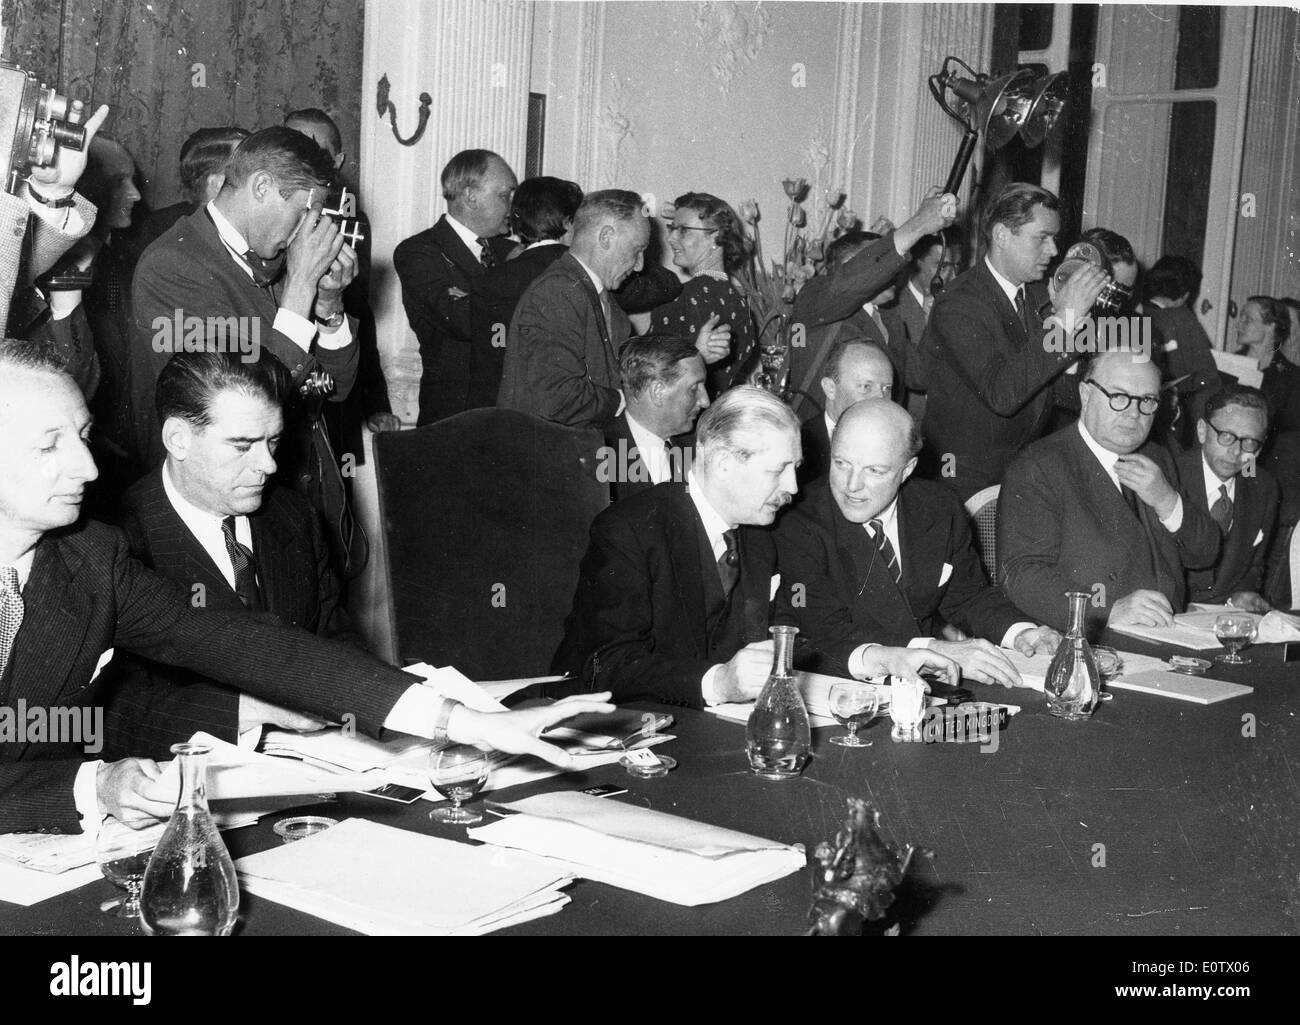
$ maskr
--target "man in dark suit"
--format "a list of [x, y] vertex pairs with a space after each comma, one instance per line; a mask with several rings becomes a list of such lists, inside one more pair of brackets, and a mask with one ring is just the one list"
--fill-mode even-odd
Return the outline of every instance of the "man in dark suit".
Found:
[[[769, 637], [770, 609], [777, 590], [775, 544], [767, 527], [796, 491], [795, 468], [799, 460], [798, 424], [789, 407], [765, 391], [743, 385], [723, 393], [699, 420], [696, 458], [686, 483], [668, 482], [617, 503], [595, 519], [572, 608], [552, 670], [572, 674], [571, 689], [610, 688], [620, 700], [647, 699], [693, 707], [754, 699], [770, 674], [774, 647]], [[874, 669], [913, 676], [933, 659], [928, 654], [890, 648], [873, 653]]]
[[[855, 233], [827, 255], [823, 273], [806, 282], [796, 296], [792, 316], [792, 346], [790, 354], [790, 386], [795, 390], [794, 409], [801, 417], [808, 414], [829, 348], [846, 328], [844, 322], [854, 320], [862, 330], [848, 337], [865, 337], [883, 344], [883, 334], [863, 308], [894, 283], [907, 264], [907, 252], [922, 237], [952, 223], [956, 214], [956, 198], [949, 194], [928, 197], [917, 212], [893, 233], [873, 239], [869, 233]], [[872, 325], [873, 336], [864, 335], [863, 319]]]
[[1039, 283], [1056, 251], [1055, 237], [1060, 228], [1057, 198], [1045, 189], [1022, 183], [1010, 183], [994, 198], [985, 220], [986, 257], [951, 283], [934, 303], [922, 345], [929, 362], [930, 385], [923, 428], [927, 450], [927, 474], [948, 484], [963, 499], [1000, 481], [1004, 469], [1026, 445], [1043, 435], [1054, 405], [1056, 381], [1079, 356], [1066, 341], [1080, 326], [1107, 279], [1101, 270], [1089, 266], [1075, 273], [1054, 299], [1054, 316], [1042, 317], [1049, 304], [1045, 286]]
[[611, 499], [616, 502], [669, 480], [683, 482], [694, 455], [690, 435], [698, 415], [709, 405], [704, 361], [690, 338], [664, 334], [651, 334], [632, 338], [625, 347], [619, 365], [626, 408], [605, 427], [605, 447], [600, 451], [596, 479], [611, 483]]
[[[282, 367], [269, 357], [248, 364], [230, 354], [198, 352], [175, 355], [160, 377], [156, 395], [168, 459], [128, 491], [119, 521], [134, 557], [160, 575], [179, 582], [200, 606], [225, 609], [251, 608], [321, 636], [359, 643], [340, 601], [340, 580], [331, 568], [318, 513], [295, 491], [270, 484], [276, 467], [274, 453], [283, 430], [282, 408], [292, 388]], [[164, 758], [171, 746], [202, 730], [232, 743], [268, 722], [287, 728], [316, 729], [324, 723], [273, 707], [193, 673], [129, 655], [114, 661], [112, 679], [116, 681], [106, 713], [115, 751]]]
[[95, 522], [78, 523], [85, 488], [98, 474], [85, 441], [92, 425], [83, 397], [60, 366], [36, 346], [7, 342], [0, 346], [0, 708], [45, 709], [47, 726], [0, 742], [0, 832], [41, 830], [73, 833], [95, 825], [106, 812], [135, 827], [171, 814], [176, 794], [156, 782], [161, 770], [151, 760], [83, 761], [85, 754], [98, 754], [104, 740], [91, 715], [102, 699], [93, 677], [106, 652], [115, 647], [203, 673], [278, 705], [295, 708], [328, 720], [353, 722], [369, 736], [379, 736], [385, 729], [531, 752], [567, 766], [568, 757], [536, 739], [536, 732], [576, 711], [611, 708], [596, 699], [539, 712], [483, 714], [442, 698], [411, 675], [384, 665], [351, 647], [325, 641], [263, 615], [193, 607], [190, 593], [132, 560], [120, 533]]
[[1007, 469], [999, 497], [997, 549], [1002, 584], [1011, 600], [1033, 617], [1064, 630], [1068, 622], [1066, 592], [1089, 592], [1088, 624], [1168, 626], [1185, 605], [1185, 571], [1211, 567], [1220, 548], [1220, 531], [1207, 512], [1178, 494], [1172, 457], [1162, 445], [1146, 442], [1158, 404], [1160, 372], [1145, 352], [1120, 349], [1098, 354], [1080, 368], [1080, 420], [1031, 446]]
[[[574, 221], [572, 246], [534, 281], [520, 300], [509, 327], [498, 406], [521, 411], [564, 426], [601, 429], [624, 409], [618, 370], [619, 354], [632, 332], [629, 319], [612, 293], [642, 267], [651, 232], [643, 201], [636, 193], [620, 190], [605, 190], [586, 195]], [[695, 341], [701, 352], [710, 341], [729, 341], [730, 326], [716, 327], [714, 318], [702, 327]]]
[[423, 365], [420, 389], [418, 424], [427, 425], [470, 408], [471, 396], [482, 390], [482, 375], [490, 371], [490, 363], [472, 358], [470, 296], [474, 283], [490, 268], [502, 264], [515, 245], [506, 236], [512, 196], [517, 184], [514, 173], [501, 157], [489, 151], [477, 149], [457, 153], [442, 170], [441, 185], [448, 211], [431, 227], [401, 242], [394, 252], [394, 267], [400, 279], [404, 306], [418, 343]]
[[1225, 605], [1265, 613], [1271, 608], [1262, 595], [1268, 553], [1277, 521], [1280, 495], [1276, 480], [1255, 462], [1268, 434], [1268, 404], [1259, 390], [1235, 384], [1212, 395], [1206, 403], [1203, 415], [1197, 424], [1198, 446], [1176, 455], [1177, 485], [1184, 500], [1212, 517], [1223, 536], [1221, 554], [1212, 568], [1188, 572], [1188, 601]]
[[[919, 430], [904, 408], [886, 399], [874, 398], [852, 405], [835, 424], [829, 480], [813, 486], [803, 500], [782, 518], [776, 533], [779, 566], [789, 606], [803, 635], [818, 654], [821, 671], [866, 677], [866, 659], [877, 645], [920, 645], [955, 661], [966, 677], [985, 683], [1023, 685], [1018, 672], [998, 647], [1015, 647], [1025, 654], [1054, 650], [1061, 637], [1054, 631], [1030, 622], [987, 578], [972, 543], [968, 514], [950, 491], [931, 482], [911, 478], [920, 448]], [[957, 642], [935, 639], [947, 623], [977, 636]]]
[[878, 345], [858, 339], [841, 339], [833, 344], [825, 363], [820, 384], [825, 400], [824, 412], [816, 412], [805, 420], [801, 429], [803, 460], [799, 475], [801, 486], [825, 478], [830, 466], [831, 438], [839, 417], [854, 404], [868, 398], [889, 399], [895, 379], [894, 367], [888, 355]]
[[278, 126], [261, 130], [241, 142], [228, 162], [225, 183], [216, 199], [174, 225], [148, 248], [139, 261], [131, 295], [134, 329], [130, 373], [137, 441], [146, 472], [165, 458], [153, 397], [157, 379], [172, 354], [198, 343], [247, 354], [267, 350], [288, 369], [305, 398], [292, 409], [280, 453], [281, 478], [305, 494], [331, 526], [329, 539], [337, 567], [347, 563], [350, 518], [343, 478], [319, 411], [325, 401], [342, 402], [350, 392], [357, 370], [356, 324], [344, 311], [343, 294], [358, 270], [355, 253], [343, 240], [336, 222], [322, 213], [325, 193], [335, 171], [328, 157], [312, 140], [289, 128]]
[[905, 396], [900, 396], [900, 401], [918, 423], [923, 421], [929, 378], [928, 364], [921, 345], [933, 300], [931, 289], [936, 276], [945, 287], [952, 280], [960, 266], [960, 245], [947, 233], [926, 235], [912, 247], [906, 282], [898, 290], [897, 300], [881, 309], [881, 314], [895, 348], [906, 354], [905, 361], [908, 367]]

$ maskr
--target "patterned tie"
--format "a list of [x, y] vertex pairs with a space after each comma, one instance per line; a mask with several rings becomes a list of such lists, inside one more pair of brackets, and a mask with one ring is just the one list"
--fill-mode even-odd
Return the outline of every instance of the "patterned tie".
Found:
[[22, 622], [24, 613], [24, 605], [19, 589], [17, 570], [11, 566], [2, 566], [0, 570], [0, 677], [3, 677], [12, 649], [13, 644]]
[[249, 549], [237, 541], [235, 534], [235, 523], [233, 515], [222, 520], [222, 530], [227, 552], [231, 560], [235, 576], [235, 589], [240, 601], [246, 608], [256, 611], [262, 610], [263, 606], [257, 581], [254, 557]]
[[871, 529], [873, 536], [873, 540], [896, 584], [901, 585], [901, 567], [893, 546], [884, 530], [882, 521], [877, 518], [869, 521], [868, 525]]
[[737, 533], [734, 528], [723, 532], [723, 537], [726, 547], [725, 551], [718, 561], [718, 570], [724, 594], [729, 596], [737, 583], [739, 575], [739, 561], [738, 556]]
[[1220, 495], [1210, 510], [1210, 515], [1218, 525], [1222, 533], [1226, 535], [1230, 530], [1233, 518], [1233, 503], [1228, 494], [1226, 483], [1220, 485]]
[[489, 243], [488, 239], [479, 236], [476, 241], [480, 247], [480, 262], [485, 269], [491, 269], [497, 265], [496, 256]]

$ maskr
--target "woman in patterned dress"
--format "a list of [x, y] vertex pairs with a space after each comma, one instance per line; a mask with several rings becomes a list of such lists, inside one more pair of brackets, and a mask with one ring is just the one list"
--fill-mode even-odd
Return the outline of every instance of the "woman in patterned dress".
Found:
[[707, 385], [711, 398], [742, 381], [757, 361], [756, 335], [750, 311], [741, 292], [730, 282], [730, 276], [738, 271], [748, 257], [748, 243], [738, 216], [725, 201], [707, 193], [688, 193], [675, 200], [668, 237], [674, 264], [689, 276], [679, 297], [653, 310], [650, 330], [695, 337], [712, 315], [718, 315], [718, 326], [731, 325], [730, 351], [700, 350], [707, 364]]

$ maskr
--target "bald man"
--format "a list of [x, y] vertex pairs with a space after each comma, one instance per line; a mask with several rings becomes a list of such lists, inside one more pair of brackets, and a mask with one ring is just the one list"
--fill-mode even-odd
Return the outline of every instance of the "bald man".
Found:
[[1093, 356], [1082, 368], [1078, 386], [1081, 405], [1080, 420], [1031, 446], [1008, 467], [999, 496], [997, 548], [1000, 578], [1010, 598], [1029, 613], [1063, 630], [1068, 619], [1067, 591], [1090, 593], [1089, 625], [1168, 626], [1185, 605], [1185, 571], [1209, 568], [1217, 558], [1221, 536], [1215, 521], [1195, 503], [1184, 502], [1172, 483], [1178, 479], [1168, 450], [1147, 440], [1159, 402], [1160, 371], [1144, 352], [1116, 351]]
[[[1017, 687], [1024, 683], [999, 644], [1028, 654], [1055, 650], [1060, 634], [1029, 621], [987, 577], [972, 544], [969, 519], [963, 506], [944, 486], [912, 478], [920, 448], [919, 431], [909, 414], [894, 402], [877, 398], [854, 403], [837, 421], [833, 436], [828, 480], [810, 487], [807, 498], [783, 517], [777, 531], [778, 565], [790, 608], [807, 640], [818, 653], [821, 670], [864, 678], [869, 671], [868, 660], [875, 645], [926, 647], [957, 662], [966, 680]], [[945, 623], [957, 626], [975, 639], [959, 641], [936, 640]]]
[[804, 461], [800, 468], [800, 481], [804, 486], [825, 477], [829, 468], [831, 439], [837, 419], [854, 403], [870, 398], [890, 398], [895, 377], [893, 365], [887, 353], [876, 344], [858, 338], [835, 342], [828, 354], [820, 384], [825, 400], [824, 411], [815, 413], [804, 421], [801, 432]]

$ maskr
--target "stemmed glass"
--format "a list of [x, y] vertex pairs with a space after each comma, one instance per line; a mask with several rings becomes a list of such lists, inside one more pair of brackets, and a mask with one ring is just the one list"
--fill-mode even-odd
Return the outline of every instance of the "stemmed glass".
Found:
[[110, 816], [102, 825], [96, 841], [96, 858], [103, 875], [120, 888], [126, 890], [127, 895], [101, 904], [101, 911], [120, 919], [138, 918], [140, 911], [139, 900], [145, 872], [159, 835], [156, 830], [137, 831], [126, 826]]
[[836, 720], [848, 730], [847, 735], [829, 738], [832, 744], [853, 748], [871, 747], [872, 741], [860, 739], [857, 734], [859, 728], [868, 724], [876, 715], [879, 705], [878, 691], [873, 685], [858, 681], [845, 681], [833, 684], [829, 692], [829, 707]]
[[436, 791], [453, 802], [453, 808], [436, 808], [429, 812], [430, 819], [447, 824], [472, 825], [483, 821], [483, 814], [462, 809], [462, 804], [474, 798], [486, 783], [489, 771], [489, 761], [486, 753], [471, 745], [450, 744], [430, 752], [428, 763], [428, 773], [432, 785]]
[[1217, 617], [1215, 621], [1215, 636], [1228, 650], [1228, 654], [1217, 656], [1216, 661], [1224, 664], [1239, 665], [1250, 664], [1251, 660], [1237, 653], [1253, 638], [1256, 627], [1254, 617], [1237, 614], [1225, 614]]

